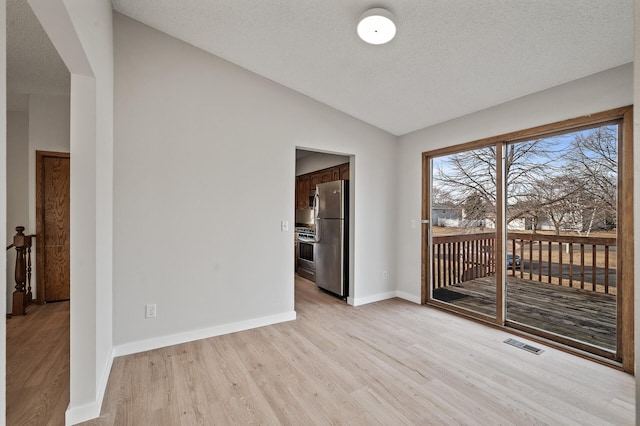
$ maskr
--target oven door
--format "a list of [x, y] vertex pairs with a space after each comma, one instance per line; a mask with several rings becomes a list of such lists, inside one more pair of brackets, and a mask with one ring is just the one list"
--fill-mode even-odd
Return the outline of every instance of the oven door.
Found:
[[303, 277], [315, 282], [315, 242], [298, 239], [298, 274]]

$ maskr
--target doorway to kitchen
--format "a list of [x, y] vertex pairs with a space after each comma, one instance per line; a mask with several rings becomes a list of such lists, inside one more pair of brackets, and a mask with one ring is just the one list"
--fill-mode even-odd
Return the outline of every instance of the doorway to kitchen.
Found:
[[351, 156], [296, 148], [295, 207], [294, 260], [294, 271], [297, 276], [315, 283], [320, 288], [328, 291], [345, 300], [349, 295], [350, 271], [350, 217], [352, 193], [350, 185], [351, 177]]

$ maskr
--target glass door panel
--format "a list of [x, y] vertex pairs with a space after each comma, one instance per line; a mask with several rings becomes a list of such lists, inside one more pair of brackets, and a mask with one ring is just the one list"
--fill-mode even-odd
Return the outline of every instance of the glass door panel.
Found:
[[573, 341], [615, 352], [617, 343], [616, 291], [617, 287], [617, 249], [618, 124], [611, 124], [528, 141], [507, 144], [505, 169], [507, 209], [506, 279], [507, 321], [519, 324]]
[[495, 147], [485, 147], [431, 158], [430, 200], [431, 270], [431, 299], [453, 305], [459, 308], [494, 318], [496, 314], [496, 267], [499, 266], [496, 261], [496, 154]]

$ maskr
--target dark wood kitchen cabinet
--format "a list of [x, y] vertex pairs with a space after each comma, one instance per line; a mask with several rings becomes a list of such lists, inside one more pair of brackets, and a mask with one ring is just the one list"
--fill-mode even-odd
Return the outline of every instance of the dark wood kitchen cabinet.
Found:
[[349, 163], [347, 163], [337, 166], [339, 170], [339, 178], [336, 180], [349, 180], [350, 172]]
[[332, 177], [332, 181], [339, 180], [340, 180], [340, 172], [339, 167], [335, 167], [331, 169]]
[[314, 191], [318, 184], [328, 182], [339, 179], [333, 179], [333, 175], [332, 170], [333, 168], [327, 169], [311, 173], [310, 176], [310, 190]]
[[305, 209], [309, 208], [310, 179], [310, 175], [302, 175], [296, 177], [296, 209]]
[[315, 190], [315, 188], [320, 181], [320, 174], [316, 172], [309, 174], [310, 184], [310, 188], [311, 190]]
[[302, 175], [296, 177], [296, 209], [306, 209], [310, 208], [309, 201], [310, 195], [315, 189], [318, 184], [339, 180], [349, 180], [349, 163], [345, 163], [340, 165], [320, 170]]
[[319, 184], [329, 182], [340, 179], [333, 179], [333, 168], [328, 169], [324, 169], [316, 172], [311, 173], [311, 182], [310, 189], [315, 191], [315, 187]]

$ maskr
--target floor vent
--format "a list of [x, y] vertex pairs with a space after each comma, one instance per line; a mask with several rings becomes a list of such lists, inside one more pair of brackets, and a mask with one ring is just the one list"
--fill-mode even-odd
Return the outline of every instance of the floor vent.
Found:
[[532, 346], [511, 338], [508, 339], [503, 342], [505, 343], [538, 355], [544, 352], [543, 350]]

